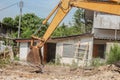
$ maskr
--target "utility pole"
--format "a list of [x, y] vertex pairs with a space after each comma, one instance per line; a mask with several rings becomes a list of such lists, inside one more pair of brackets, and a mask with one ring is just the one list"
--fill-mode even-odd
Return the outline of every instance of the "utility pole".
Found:
[[22, 12], [23, 5], [23, 1], [21, 0], [19, 3], [20, 13], [19, 17], [19, 21], [18, 32], [18, 38], [20, 38], [20, 30], [21, 24]]

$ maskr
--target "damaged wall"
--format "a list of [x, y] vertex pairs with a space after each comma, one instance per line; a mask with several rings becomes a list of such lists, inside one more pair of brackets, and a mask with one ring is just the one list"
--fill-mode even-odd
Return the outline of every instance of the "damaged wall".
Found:
[[[77, 63], [78, 63], [79, 66], [83, 66], [90, 65], [90, 64], [92, 57], [93, 42], [93, 37], [85, 37], [83, 38], [73, 39], [61, 41], [57, 43], [56, 48], [56, 58], [60, 57], [58, 58], [60, 58], [60, 62], [63, 63], [68, 64], [72, 64], [73, 62], [73, 61]], [[83, 46], [89, 45], [88, 46], [88, 50], [85, 50], [87, 48], [83, 49], [86, 51], [83, 52], [83, 55], [80, 54], [82, 54], [81, 51], [76, 52], [76, 50], [80, 50], [80, 46], [78, 49], [78, 45]], [[79, 59], [78, 54], [82, 56], [81, 59], [80, 57]], [[70, 47], [71, 45], [72, 47], [73, 48]], [[66, 48], [64, 47], [67, 46]], [[66, 49], [68, 50], [63, 50]], [[72, 57], [70, 56], [73, 55]], [[67, 51], [69, 52], [66, 52]], [[69, 56], [66, 56], [67, 55]]]

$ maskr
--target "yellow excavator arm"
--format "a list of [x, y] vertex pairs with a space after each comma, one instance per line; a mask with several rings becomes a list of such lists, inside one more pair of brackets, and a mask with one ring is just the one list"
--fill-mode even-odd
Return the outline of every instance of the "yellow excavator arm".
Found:
[[[37, 60], [36, 57], [39, 56], [35, 54], [39, 54], [37, 50], [39, 50], [49, 38], [56, 28], [60, 23], [63, 19], [68, 13], [71, 9], [73, 7], [88, 9], [90, 10], [102, 12], [111, 14], [120, 15], [120, 8], [119, 1], [115, 0], [108, 1], [104, 2], [100, 2], [93, 0], [95, 1], [89, 0], [91, 1], [79, 0], [61, 0], [59, 3], [50, 14], [43, 22], [43, 24], [47, 24], [46, 23], [53, 14], [55, 13], [54, 17], [51, 22], [47, 30], [43, 36], [42, 38], [37, 38], [39, 37], [32, 36], [33, 40], [31, 41], [31, 45], [32, 47], [30, 53], [31, 54], [32, 54], [36, 55], [35, 59], [37, 64]], [[36, 46], [32, 46], [34, 41], [34, 39], [38, 39], [39, 41], [39, 42]], [[33, 58], [32, 60], [34, 60]], [[28, 61], [30, 61], [29, 59]]]
[[[40, 47], [44, 46], [43, 45], [48, 39], [54, 31], [59, 24], [68, 13], [71, 9], [73, 7], [88, 9], [90, 10], [102, 12], [111, 14], [120, 15], [120, 5], [117, 3], [112, 3], [111, 1], [103, 2], [88, 1], [80, 0], [61, 0], [60, 2], [51, 13], [45, 20], [44, 22], [43, 20], [43, 24], [45, 24], [54, 13], [56, 12], [56, 13], [49, 26], [47, 30], [42, 38], [42, 40], [40, 39], [41, 41], [35, 46]], [[37, 38], [33, 36], [33, 38], [38, 39], [40, 38]], [[112, 0], [115, 1], [117, 2], [117, 0]]]

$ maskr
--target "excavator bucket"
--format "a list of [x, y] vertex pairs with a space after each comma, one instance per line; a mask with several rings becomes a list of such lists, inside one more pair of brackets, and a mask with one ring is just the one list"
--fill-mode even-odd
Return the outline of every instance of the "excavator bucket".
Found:
[[36, 65], [39, 66], [37, 65], [42, 65], [42, 58], [41, 49], [35, 46], [32, 46], [31, 50], [30, 51], [27, 56], [27, 61], [31, 64]]

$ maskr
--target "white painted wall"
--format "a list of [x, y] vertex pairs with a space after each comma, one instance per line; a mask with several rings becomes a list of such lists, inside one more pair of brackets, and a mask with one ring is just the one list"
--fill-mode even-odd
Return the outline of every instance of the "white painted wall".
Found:
[[[27, 56], [30, 50], [28, 42], [20, 42], [20, 46], [19, 57], [21, 61], [27, 61]], [[42, 54], [43, 56], [43, 46], [41, 49]]]
[[[93, 37], [84, 37], [84, 38], [72, 40], [67, 40], [60, 42], [59, 41], [56, 45], [56, 59], [57, 57], [57, 56], [61, 56], [60, 61], [61, 63], [68, 64], [72, 64], [73, 61], [77, 62], [77, 60], [74, 55], [73, 58], [67, 58], [62, 56], [63, 54], [63, 44], [66, 43], [72, 43], [74, 45], [78, 44], [80, 41], [80, 44], [88, 44], [89, 46], [88, 54], [88, 58], [87, 63], [83, 57], [83, 60], [79, 60], [78, 65], [79, 63], [79, 67], [80, 66], [90, 65], [90, 63], [92, 59], [92, 55], [93, 51], [92, 53], [93, 49]], [[84, 58], [86, 55], [85, 53], [85, 55]]]
[[21, 61], [26, 61], [27, 59], [27, 55], [29, 50], [28, 45], [28, 43], [26, 42], [21, 42], [20, 45], [20, 55], [19, 56]]
[[71, 40], [66, 40], [68, 41], [62, 41], [57, 43], [56, 46], [56, 58], [59, 57], [61, 57], [60, 60], [61, 63], [68, 64], [72, 64], [72, 62], [74, 59], [75, 58], [70, 58], [62, 57], [63, 55], [63, 46], [64, 42], [66, 44], [73, 44], [75, 42]]

